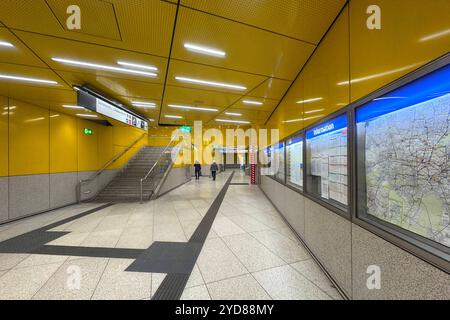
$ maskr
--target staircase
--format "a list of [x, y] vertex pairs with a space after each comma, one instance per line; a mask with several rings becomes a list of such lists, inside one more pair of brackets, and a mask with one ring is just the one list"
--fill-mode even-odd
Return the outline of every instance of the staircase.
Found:
[[143, 184], [143, 199], [149, 199], [152, 195], [156, 187], [163, 177], [165, 172], [169, 168], [171, 161], [171, 157], [170, 153], [173, 148], [168, 148], [165, 154], [162, 154], [166, 147], [144, 147], [131, 159], [122, 172], [117, 175], [93, 200], [97, 202], [112, 202], [116, 203], [123, 202], [134, 202], [140, 200], [140, 179], [144, 177], [151, 169], [160, 158], [160, 162], [156, 166], [151, 176]]

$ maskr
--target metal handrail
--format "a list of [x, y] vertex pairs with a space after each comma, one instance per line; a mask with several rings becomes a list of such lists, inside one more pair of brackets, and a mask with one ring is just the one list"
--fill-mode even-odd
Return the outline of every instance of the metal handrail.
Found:
[[141, 140], [147, 135], [144, 132], [141, 136], [134, 141], [125, 149], [124, 150], [109, 161], [100, 169], [93, 174], [90, 178], [82, 180], [79, 180], [78, 184], [77, 185], [77, 190], [78, 202], [81, 202], [81, 188], [83, 184], [87, 183], [92, 181], [101, 174], [110, 166], [118, 160], [124, 155], [132, 148]]
[[144, 177], [140, 179], [140, 203], [143, 203], [143, 182], [148, 179], [148, 178], [153, 171], [162, 159], [163, 157], [166, 153], [168, 149], [171, 145], [178, 137], [174, 136], [169, 143], [165, 148], [158, 159], [148, 172]]

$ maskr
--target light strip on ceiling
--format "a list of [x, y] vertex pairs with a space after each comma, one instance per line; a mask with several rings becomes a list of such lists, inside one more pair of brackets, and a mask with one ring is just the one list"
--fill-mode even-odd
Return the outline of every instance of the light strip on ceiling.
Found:
[[295, 102], [298, 104], [307, 103], [319, 101], [323, 100], [323, 98], [321, 97], [317, 98], [313, 98], [299, 101]]
[[259, 105], [257, 106], [263, 105], [263, 103], [258, 101], [248, 100], [243, 100], [243, 103], [249, 105]]
[[94, 69], [110, 71], [124, 73], [139, 75], [150, 77], [157, 77], [156, 73], [147, 72], [136, 70], [111, 66], [81, 61], [67, 59], [59, 58], [52, 58], [52, 60], [60, 63], [87, 68]]
[[132, 101], [132, 105], [135, 107], [148, 108], [156, 108], [156, 104], [152, 102], [143, 102], [135, 101], [133, 103]]
[[226, 115], [233, 116], [242, 116], [242, 114], [240, 113], [226, 112], [225, 113]]
[[0, 74], [0, 79], [3, 79], [21, 81], [28, 82], [45, 84], [54, 85], [59, 84], [55, 81], [51, 81], [42, 79], [23, 77], [19, 76], [14, 76], [2, 74]]
[[218, 57], [222, 57], [222, 58], [226, 56], [226, 53], [223, 51], [216, 49], [202, 46], [190, 43], [185, 43], [184, 46], [187, 50], [198, 53], [214, 56]]
[[77, 116], [82, 117], [94, 118], [98, 118], [98, 116], [93, 114], [76, 114]]
[[0, 46], [6, 47], [10, 47], [10, 48], [14, 47], [14, 45], [8, 42], [4, 41], [0, 41]]
[[153, 66], [147, 65], [145, 65], [133, 63], [122, 61], [117, 61], [117, 64], [128, 67], [136, 68], [153, 71], [158, 71], [158, 68]]
[[217, 119], [214, 121], [221, 122], [231, 123], [242, 124], [250, 124], [250, 122], [249, 121], [237, 120], [221, 119]]
[[170, 115], [165, 115], [165, 118], [178, 119], [182, 119], [183, 117], [182, 116]]
[[447, 29], [424, 37], [419, 40], [421, 42], [426, 42], [428, 41], [437, 39], [445, 36], [450, 35], [450, 29]]
[[179, 105], [169, 104], [168, 106], [172, 108], [182, 109], [189, 110], [205, 111], [208, 112], [216, 112], [219, 110], [217, 109], [211, 108], [199, 107], [187, 106], [183, 105]]
[[80, 109], [85, 109], [84, 107], [72, 105], [63, 105], [64, 108], [71, 109], [77, 109], [82, 110]]
[[315, 109], [317, 110], [304, 111], [305, 114], [308, 114], [320, 112], [324, 111], [326, 109]]
[[175, 79], [182, 82], [204, 85], [216, 87], [226, 88], [231, 89], [238, 90], [242, 91], [247, 89], [246, 87], [238, 85], [223, 83], [205, 80], [190, 78], [186, 77], [176, 76]]
[[283, 123], [292, 123], [296, 122], [312, 120], [315, 119], [323, 117], [320, 115], [318, 116], [310, 117], [306, 118], [302, 118], [294, 119], [283, 121]]

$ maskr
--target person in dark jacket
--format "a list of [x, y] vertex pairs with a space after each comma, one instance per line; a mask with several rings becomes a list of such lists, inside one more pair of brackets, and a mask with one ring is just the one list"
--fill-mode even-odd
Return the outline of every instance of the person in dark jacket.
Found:
[[210, 171], [211, 169], [211, 174], [214, 182], [215, 180], [216, 182], [216, 177], [218, 169], [218, 166], [215, 161], [211, 164]]
[[196, 180], [199, 180], [200, 179], [201, 171], [201, 166], [199, 161], [197, 160], [194, 165], [195, 171], [195, 176]]

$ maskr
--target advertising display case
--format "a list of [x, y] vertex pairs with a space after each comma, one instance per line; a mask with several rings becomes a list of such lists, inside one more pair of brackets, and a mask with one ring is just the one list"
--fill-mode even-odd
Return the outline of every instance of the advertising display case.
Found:
[[304, 167], [303, 154], [304, 149], [303, 146], [303, 136], [302, 135], [291, 138], [286, 141], [286, 180], [287, 184], [295, 188], [302, 190], [303, 186]]

